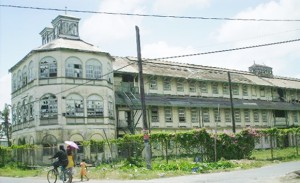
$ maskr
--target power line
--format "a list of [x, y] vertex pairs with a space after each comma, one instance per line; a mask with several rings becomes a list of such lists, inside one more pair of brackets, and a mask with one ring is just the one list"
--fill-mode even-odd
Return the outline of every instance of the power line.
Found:
[[97, 11], [81, 10], [67, 9], [69, 10], [56, 8], [52, 8], [32, 7], [28, 6], [8, 5], [1, 5], [0, 3], [0, 7], [16, 8], [25, 9], [32, 9], [39, 10], [50, 11], [67, 12], [65, 11], [72, 12], [80, 13], [99, 14], [113, 15], [126, 16], [136, 16], [145, 17], [164, 18], [187, 19], [204, 20], [219, 20], [238, 21], [255, 21], [274, 22], [299, 22], [300, 20], [300, 19], [267, 19], [261, 18], [263, 19], [249, 18], [236, 18], [216, 17], [209, 17], [189, 16], [183, 16], [169, 15], [149, 14], [126, 13], [114, 12]]
[[213, 51], [198, 53], [182, 55], [175, 56], [163, 57], [159, 58], [149, 59], [147, 60], [153, 60], [170, 59], [179, 58], [195, 56], [204, 55], [219, 53], [226, 52], [242, 50], [246, 49], [250, 49], [254, 48], [270, 46], [274, 45], [283, 44], [294, 42], [300, 41], [300, 39], [295, 39], [291, 40], [282, 41], [278, 42], [268, 43], [257, 45], [246, 46], [244, 47], [234, 48], [221, 50]]

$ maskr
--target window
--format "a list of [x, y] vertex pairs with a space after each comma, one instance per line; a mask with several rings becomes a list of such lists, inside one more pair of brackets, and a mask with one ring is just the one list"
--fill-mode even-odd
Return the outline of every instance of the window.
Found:
[[28, 108], [26, 100], [24, 99], [22, 103], [22, 108], [21, 106], [22, 110], [22, 115], [21, 113], [22, 117], [21, 122], [23, 123], [27, 121], [28, 121], [28, 109], [27, 111]]
[[171, 78], [167, 78], [167, 77], [163, 79], [163, 90], [167, 91], [171, 91]]
[[34, 103], [32, 95], [29, 99], [28, 106], [28, 110], [29, 120], [33, 120], [34, 118]]
[[90, 149], [92, 154], [93, 153], [99, 153], [104, 152], [104, 145], [101, 143], [99, 143], [93, 140], [91, 140]]
[[298, 114], [295, 110], [293, 113], [293, 121], [295, 125], [298, 125]]
[[229, 87], [228, 83], [223, 83], [223, 94], [225, 95], [229, 95]]
[[268, 122], [267, 113], [265, 110], [263, 111], [262, 112], [262, 121], [263, 123], [267, 123]]
[[260, 95], [261, 97], [265, 97], [265, 87], [260, 87]]
[[183, 92], [184, 90], [184, 85], [183, 80], [179, 79], [178, 79], [176, 83], [177, 85], [177, 91], [179, 92]]
[[114, 118], [114, 104], [113, 99], [110, 95], [108, 98], [108, 110], [109, 116], [110, 118]]
[[47, 94], [43, 96], [42, 96], [40, 100], [40, 117], [43, 118], [52, 118], [57, 117], [57, 99], [55, 95], [51, 94]]
[[22, 71], [22, 86], [28, 85], [27, 84], [27, 68], [25, 65]]
[[196, 91], [196, 82], [195, 81], [191, 81], [189, 84], [189, 91], [193, 93], [197, 92]]
[[13, 92], [17, 90], [18, 88], [17, 79], [17, 75], [15, 74], [13, 74], [12, 81], [12, 90]]
[[241, 121], [241, 119], [240, 110], [237, 109], [235, 110], [234, 111], [235, 122], [240, 123]]
[[157, 78], [155, 77], [150, 77], [149, 80], [149, 86], [150, 84], [149, 88], [153, 90], [157, 90]]
[[32, 60], [29, 64], [28, 69], [28, 82], [32, 82], [30, 81], [34, 80], [34, 65]]
[[215, 94], [219, 94], [218, 87], [218, 83], [214, 82], [212, 84], [212, 93]]
[[259, 123], [259, 114], [258, 110], [254, 110], [253, 113], [254, 122], [257, 123]]
[[203, 108], [202, 111], [203, 122], [205, 123], [209, 123], [210, 121], [209, 113], [209, 109], [207, 108]]
[[83, 117], [84, 115], [84, 104], [83, 99], [80, 95], [76, 94], [70, 94], [70, 95], [66, 97], [66, 116], [69, 117]]
[[42, 144], [43, 148], [43, 156], [53, 156], [57, 150], [57, 149], [56, 145], [52, 144], [44, 143], [46, 144]]
[[66, 63], [66, 77], [78, 78], [82, 78], [82, 66], [81, 62], [78, 58], [74, 57], [71, 57], [67, 59], [65, 63]]
[[185, 115], [185, 108], [179, 108], [178, 110], [179, 122], [181, 123], [185, 123], [186, 122]]
[[239, 88], [238, 84], [233, 84], [232, 87], [233, 95], [239, 95]]
[[252, 91], [252, 95], [255, 96], [257, 95], [256, 88], [256, 86], [253, 86], [251, 87]]
[[16, 125], [17, 123], [17, 113], [16, 106], [13, 106], [12, 109], [12, 125]]
[[22, 108], [20, 101], [17, 105], [17, 113], [16, 111], [17, 117], [17, 124], [20, 124], [21, 122], [22, 114], [22, 110], [21, 106]]
[[191, 119], [192, 123], [196, 123], [200, 121], [199, 120], [197, 108], [192, 108], [191, 111]]
[[300, 91], [298, 89], [297, 92], [297, 100], [300, 100]]
[[244, 117], [245, 123], [250, 123], [250, 111], [248, 110], [244, 110]]
[[208, 93], [207, 82], [203, 81], [202, 80], [199, 84], [200, 89], [201, 93]]
[[21, 70], [18, 71], [17, 80], [17, 87], [18, 89], [22, 87], [22, 75]]
[[172, 122], [172, 108], [170, 107], [165, 107], [164, 111], [165, 113], [165, 121], [168, 123]]
[[98, 60], [94, 59], [91, 59], [86, 62], [86, 78], [89, 79], [101, 79], [102, 71], [102, 66], [100, 62]]
[[51, 57], [47, 57], [43, 58], [40, 62], [40, 78], [44, 78], [55, 77], [57, 76], [57, 63], [55, 59]]
[[248, 96], [248, 89], [247, 85], [242, 85], [242, 90], [243, 96]]
[[214, 114], [214, 121], [217, 122], [221, 122], [220, 113], [219, 109], [215, 109], [213, 110]]
[[159, 114], [158, 107], [151, 107], [151, 122], [159, 122]]
[[227, 109], [225, 109], [225, 122], [227, 123], [231, 123], [232, 122], [231, 119], [231, 110]]
[[107, 74], [106, 72], [107, 76], [107, 79], [109, 83], [112, 83], [113, 81], [113, 70], [111, 65], [109, 64], [111, 63], [108, 63], [107, 68]]
[[290, 97], [292, 100], [296, 99], [296, 90], [291, 90], [290, 93]]
[[100, 96], [96, 95], [92, 95], [87, 98], [87, 116], [90, 117], [103, 117], [104, 115], [103, 99]]

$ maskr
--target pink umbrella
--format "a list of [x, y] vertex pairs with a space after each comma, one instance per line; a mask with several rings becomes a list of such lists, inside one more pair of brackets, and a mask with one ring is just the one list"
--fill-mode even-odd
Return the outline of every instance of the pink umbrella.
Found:
[[72, 141], [65, 141], [65, 145], [66, 144], [76, 149], [79, 149], [78, 145], [74, 142]]

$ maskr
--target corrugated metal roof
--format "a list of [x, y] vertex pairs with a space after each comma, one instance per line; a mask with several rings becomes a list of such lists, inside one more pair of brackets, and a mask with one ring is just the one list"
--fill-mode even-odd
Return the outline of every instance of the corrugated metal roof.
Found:
[[[164, 77], [181, 78], [192, 80], [214, 81], [219, 82], [228, 82], [228, 72], [230, 72], [231, 78], [232, 83], [237, 83], [255, 85], [268, 86], [272, 87], [289, 88], [300, 89], [300, 79], [293, 78], [275, 77], [271, 78], [261, 77], [255, 75], [247, 71], [232, 70], [230, 69], [213, 67], [198, 65], [165, 61], [157, 60], [143, 59], [143, 72], [145, 75], [160, 76]], [[113, 63], [113, 67], [116, 72], [138, 73], [138, 67], [136, 58], [123, 57], [115, 57], [115, 61]], [[127, 67], [123, 66], [130, 65]], [[121, 67], [125, 67], [121, 69]]]
[[103, 52], [98, 48], [96, 47], [91, 44], [85, 42], [79, 39], [73, 39], [59, 38], [50, 42], [35, 49], [33, 50], [45, 50], [61, 48], [74, 49], [83, 51], [94, 52]]

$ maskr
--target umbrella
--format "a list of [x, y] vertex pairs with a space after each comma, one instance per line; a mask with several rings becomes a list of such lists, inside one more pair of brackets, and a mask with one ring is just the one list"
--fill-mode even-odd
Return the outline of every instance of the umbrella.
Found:
[[66, 144], [76, 149], [79, 149], [78, 145], [74, 142], [72, 141], [65, 141], [65, 145]]

